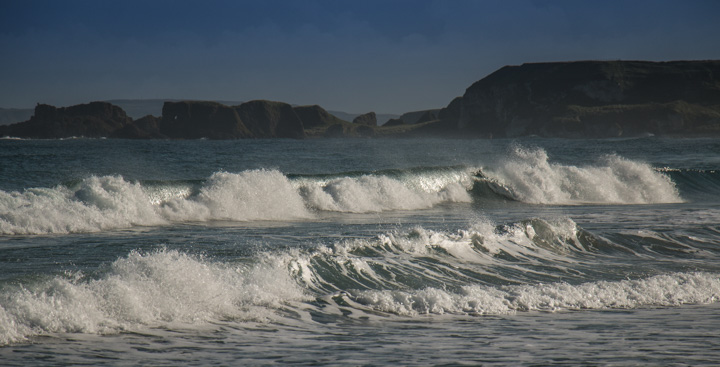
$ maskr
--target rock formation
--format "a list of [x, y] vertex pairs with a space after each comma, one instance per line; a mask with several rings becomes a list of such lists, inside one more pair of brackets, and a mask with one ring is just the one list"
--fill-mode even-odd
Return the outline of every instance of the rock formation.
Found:
[[371, 112], [357, 116], [355, 119], [353, 119], [352, 123], [357, 124], [369, 126], [377, 126], [377, 117], [375, 113], [376, 112]]
[[305, 128], [310, 129], [321, 127], [328, 127], [335, 124], [346, 122], [331, 114], [321, 107], [317, 105], [312, 105], [310, 106], [302, 106], [294, 107], [294, 110], [297, 115], [302, 121]]
[[406, 124], [415, 124], [435, 120], [437, 115], [439, 111], [438, 109], [432, 109], [428, 110], [422, 110], [403, 113], [399, 118], [401, 120]]
[[197, 139], [201, 138], [218, 139], [233, 139], [254, 137], [240, 118], [234, 108], [213, 102], [189, 101], [181, 102], [167, 102], [163, 105], [162, 116], [159, 126], [160, 133], [170, 138], [181, 139]]
[[535, 135], [554, 137], [580, 137], [597, 138], [648, 134], [663, 135], [699, 135], [720, 130], [720, 61], [643, 62], [639, 61], [583, 61], [573, 62], [525, 64], [519, 66], [506, 66], [470, 86], [462, 97], [453, 101], [439, 113], [439, 117], [458, 130], [477, 136], [508, 137]]
[[233, 107], [239, 117], [251, 131], [253, 136], [257, 138], [301, 138], [305, 137], [303, 122], [297, 115], [291, 105], [286, 103], [261, 100], [255, 100]]
[[37, 104], [33, 116], [27, 121], [0, 127], [0, 136], [8, 136], [48, 139], [53, 138], [85, 137], [96, 138], [109, 136], [115, 131], [133, 122], [119, 107], [106, 102], [91, 102], [91, 103], [59, 108], [44, 104]]
[[405, 123], [402, 119], [396, 118], [398, 119], [391, 119], [386, 122], [383, 126], [385, 127], [389, 127], [394, 126], [404, 125]]
[[504, 67], [471, 85], [462, 97], [456, 98], [441, 110], [426, 110], [407, 113], [378, 127], [375, 113], [360, 115], [350, 123], [335, 116], [317, 105], [293, 107], [287, 103], [258, 100], [231, 106], [215, 102], [191, 101], [168, 101], [163, 104], [161, 117], [147, 116], [134, 121], [118, 106], [104, 101], [59, 108], [38, 103], [30, 120], [0, 127], [0, 135], [30, 138], [102, 137], [136, 139], [185, 139], [300, 138], [308, 137], [438, 136], [482, 138], [508, 138], [533, 135], [548, 137], [589, 138], [628, 137], [649, 135], [676, 136], [720, 136], [720, 61], [645, 62], [641, 61], [581, 61], [577, 62], [537, 63]]
[[168, 137], [160, 132], [160, 125], [162, 118], [148, 115], [134, 121], [115, 131], [108, 137], [114, 138], [127, 139], [168, 139]]

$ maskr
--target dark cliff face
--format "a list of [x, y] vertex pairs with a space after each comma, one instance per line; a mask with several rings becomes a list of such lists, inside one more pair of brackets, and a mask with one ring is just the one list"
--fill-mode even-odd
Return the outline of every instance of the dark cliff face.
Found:
[[326, 127], [344, 122], [344, 121], [330, 113], [318, 105], [312, 105], [308, 106], [298, 106], [293, 108], [298, 117], [302, 120], [303, 124], [306, 129], [310, 129], [320, 127]]
[[[702, 130], [704, 125], [713, 124], [714, 112], [720, 104], [720, 61], [643, 62], [639, 61], [589, 61], [581, 62], [524, 64], [504, 67], [469, 87], [461, 99], [454, 101], [439, 114], [441, 119], [453, 122], [457, 129], [480, 135], [499, 137], [511, 137], [535, 134], [546, 136], [587, 137], [608, 137], [647, 133], [659, 134], [692, 133]], [[677, 103], [685, 103], [681, 109]]]
[[364, 114], [363, 114], [356, 117], [352, 122], [355, 124], [357, 124], [369, 126], [377, 126], [377, 117], [375, 113], [376, 112], [369, 112]]
[[184, 102], [167, 102], [163, 105], [162, 118], [160, 125], [160, 132], [170, 138], [191, 139], [205, 138], [214, 139], [234, 139], [252, 137], [251, 133], [243, 123], [234, 109], [228, 106], [213, 102], [182, 101]]
[[303, 122], [296, 114], [291, 105], [281, 102], [276, 102], [261, 100], [257, 100], [244, 103], [238, 106], [233, 107], [238, 115], [255, 137], [260, 138], [303, 138], [305, 135]]
[[300, 138], [318, 136], [366, 137], [373, 136], [416, 136], [485, 137], [513, 137], [535, 135], [548, 137], [593, 138], [640, 136], [648, 134], [671, 136], [720, 136], [720, 61], [645, 62], [641, 61], [585, 61], [579, 62], [539, 63], [504, 67], [470, 86], [462, 97], [457, 97], [444, 109], [417, 111], [406, 114], [401, 118], [412, 120], [409, 126], [403, 119], [393, 120], [378, 128], [374, 112], [357, 117], [352, 124], [336, 117], [317, 105], [294, 107], [286, 103], [258, 100], [230, 106], [214, 102], [191, 101], [165, 102], [161, 117], [147, 116], [133, 122], [121, 108], [106, 102], [96, 102], [61, 108], [39, 104], [28, 121], [0, 127], [0, 135], [30, 138], [107, 137], [115, 138], [180, 139]]
[[90, 103], [61, 108], [43, 104], [38, 104], [35, 109], [34, 115], [27, 121], [2, 127], [0, 135], [34, 138], [53, 138], [86, 137], [96, 138], [109, 136], [114, 131], [122, 128], [133, 122], [122, 109], [107, 102], [92, 102]]

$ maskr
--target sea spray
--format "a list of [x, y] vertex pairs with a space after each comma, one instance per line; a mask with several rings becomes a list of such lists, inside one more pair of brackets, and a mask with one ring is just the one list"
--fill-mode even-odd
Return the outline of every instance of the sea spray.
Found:
[[387, 177], [366, 175], [358, 178], [338, 178], [325, 183], [310, 183], [302, 186], [301, 191], [309, 206], [318, 210], [362, 213], [395, 210], [406, 210], [425, 209], [442, 202], [469, 202], [471, 198], [466, 189], [457, 182], [448, 183], [443, 186], [430, 188], [426, 186], [419, 188], [409, 185], [402, 181]]
[[92, 176], [70, 185], [51, 188], [33, 188], [18, 192], [0, 192], [0, 234], [31, 234], [96, 232], [140, 226], [154, 226], [180, 222], [231, 221], [288, 221], [314, 219], [314, 211], [367, 212], [424, 209], [446, 202], [468, 202], [472, 199], [467, 191], [472, 182], [466, 172], [458, 171], [413, 175], [397, 178], [380, 175], [365, 175], [358, 177], [339, 177], [328, 180], [318, 179], [292, 179], [276, 170], [245, 170], [239, 173], [216, 172], [203, 182], [191, 183], [168, 182], [164, 183], [150, 182], [146, 185], [126, 180], [120, 176]]
[[155, 327], [170, 324], [191, 324], [222, 320], [245, 320], [266, 321], [277, 317], [274, 311], [288, 302], [308, 300], [307, 296], [290, 277], [282, 262], [273, 257], [262, 257], [251, 265], [236, 265], [212, 262], [206, 259], [172, 250], [161, 250], [150, 253], [133, 252], [111, 264], [106, 274], [96, 279], [89, 279], [81, 273], [74, 273], [16, 287], [6, 285], [0, 295], [0, 345], [20, 341], [30, 336], [61, 332], [112, 333], [144, 327]]
[[0, 231], [4, 234], [30, 234], [53, 233], [91, 232], [117, 228], [123, 228], [139, 225], [157, 225], [165, 223], [165, 219], [158, 215], [139, 184], [126, 181], [121, 176], [108, 176], [98, 177], [92, 176], [75, 185], [50, 188], [38, 188], [28, 189], [23, 192], [9, 192], [0, 191]]
[[245, 221], [260, 220], [287, 220], [306, 219], [311, 217], [301, 198], [286, 176], [275, 170], [250, 170], [236, 174], [224, 172], [215, 173], [205, 183], [196, 197], [186, 198], [181, 197], [170, 200], [161, 205], [161, 211], [164, 216], [176, 221], [192, 221], [225, 220]]
[[[580, 263], [582, 256], [593, 258], [602, 253], [594, 246], [602, 241], [586, 233], [571, 220], [566, 218], [547, 220], [534, 219], [506, 225], [496, 225], [484, 220], [476, 222], [468, 228], [452, 232], [430, 230], [420, 227], [380, 234], [373, 238], [363, 238], [340, 241], [330, 245], [322, 245], [307, 251], [298, 253], [292, 261], [290, 267], [300, 283], [318, 293], [339, 291], [351, 289], [419, 289], [431, 286], [457, 288], [470, 283], [497, 284], [519, 283], [540, 279], [553, 281], [568, 276], [566, 267]], [[582, 278], [582, 273], [575, 274]]]
[[634, 204], [677, 203], [682, 201], [674, 184], [667, 175], [655, 170], [648, 164], [629, 160], [615, 155], [604, 156], [596, 164], [588, 166], [580, 166], [551, 163], [546, 151], [540, 148], [526, 148], [514, 145], [511, 149], [509, 157], [496, 165], [485, 170], [484, 174], [498, 182], [509, 190], [517, 201], [538, 204], [579, 204], [583, 203], [606, 204]]
[[682, 201], [672, 180], [663, 172], [657, 171], [645, 163], [628, 160], [615, 155], [605, 156], [594, 165], [577, 166], [552, 163], [543, 149], [529, 149], [515, 146], [508, 158], [481, 169], [470, 167], [430, 167], [367, 173], [308, 176], [288, 176], [276, 170], [248, 170], [237, 173], [217, 172], [204, 181], [190, 182], [147, 182], [129, 181], [120, 176], [91, 176], [73, 184], [11, 192], [0, 191], [0, 234], [32, 234], [94, 232], [140, 226], [154, 226], [180, 222], [229, 221], [280, 221], [313, 220], [318, 212], [376, 213], [399, 210], [422, 210], [446, 203], [461, 203], [511, 199], [534, 204], [635, 204], [674, 203]]

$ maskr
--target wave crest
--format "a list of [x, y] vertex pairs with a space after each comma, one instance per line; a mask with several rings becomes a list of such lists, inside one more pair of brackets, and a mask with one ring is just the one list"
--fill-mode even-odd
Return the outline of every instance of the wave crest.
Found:
[[606, 281], [592, 282], [576, 285], [565, 283], [496, 287], [474, 285], [463, 287], [461, 291], [456, 293], [436, 288], [428, 288], [416, 291], [387, 291], [368, 290], [348, 293], [349, 301], [361, 308], [369, 307], [373, 310], [408, 316], [424, 314], [468, 314], [499, 315], [530, 311], [562, 311], [586, 309], [610, 309], [658, 306], [676, 306], [684, 304], [705, 304], [717, 302], [720, 298], [720, 275], [708, 273], [678, 273], [666, 275], [659, 275], [644, 279], [610, 282]]
[[674, 183], [668, 176], [655, 170], [648, 164], [629, 160], [615, 155], [605, 156], [593, 166], [580, 166], [551, 163], [545, 150], [539, 148], [531, 149], [520, 147], [514, 147], [508, 159], [495, 167], [488, 168], [483, 173], [488, 177], [507, 189], [516, 200], [536, 204], [636, 204], [677, 203], [682, 202]]
[[145, 254], [134, 251], [124, 258], [116, 260], [105, 275], [97, 279], [88, 280], [80, 273], [54, 278], [13, 290], [6, 287], [0, 295], [0, 345], [24, 340], [29, 336], [60, 332], [113, 333], [142, 326], [158, 326], [170, 323], [194, 323], [228, 319], [265, 321], [276, 316], [274, 312], [287, 302], [308, 300], [307, 295], [289, 276], [282, 263], [268, 258], [253, 265], [237, 266], [211, 262], [205, 259], [170, 250], [163, 250]]

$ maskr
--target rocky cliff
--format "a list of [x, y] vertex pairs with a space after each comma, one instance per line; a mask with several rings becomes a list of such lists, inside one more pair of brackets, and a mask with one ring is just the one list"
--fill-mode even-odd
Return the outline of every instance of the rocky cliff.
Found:
[[453, 130], [474, 136], [497, 137], [513, 137], [531, 135], [558, 137], [604, 137], [633, 136], [645, 134], [666, 135], [701, 135], [720, 132], [720, 61], [645, 62], [641, 61], [582, 61], [580, 62], [538, 63], [504, 67], [470, 86], [462, 97], [455, 100], [439, 112], [438, 117]]
[[132, 123], [132, 119], [128, 117], [122, 109], [109, 103], [103, 102], [91, 102], [91, 103], [59, 108], [44, 104], [39, 104], [35, 107], [34, 114], [28, 121], [0, 127], [0, 136], [10, 136], [32, 138], [58, 138], [81, 137], [108, 137], [114, 132]]
[[235, 139], [252, 137], [253, 135], [240, 118], [234, 108], [214, 102], [185, 101], [181, 102], [164, 102], [162, 113], [162, 118], [159, 125], [159, 129], [162, 134], [171, 138], [182, 139], [197, 139], [201, 138], [218, 139]]
[[362, 114], [353, 119], [352, 123], [355, 124], [365, 125], [375, 127], [373, 126], [378, 126], [377, 121], [377, 117], [375, 113], [376, 112], [367, 112], [369, 113]]
[[581, 61], [577, 62], [535, 63], [504, 67], [471, 85], [462, 96], [455, 99], [442, 109], [410, 112], [379, 127], [374, 113], [357, 116], [352, 123], [342, 120], [317, 105], [293, 107], [287, 103], [258, 100], [232, 106], [215, 102], [191, 101], [168, 101], [163, 104], [161, 117], [147, 116], [134, 121], [118, 106], [105, 102], [97, 102], [61, 108], [40, 104], [35, 108], [33, 116], [27, 121], [0, 127], [0, 136], [39, 138], [93, 137], [163, 139], [223, 139], [266, 138], [420, 136], [482, 137], [507, 138], [534, 135], [549, 137], [589, 138], [628, 137], [649, 135], [670, 136], [720, 136], [720, 61], [687, 61], [665, 62], [623, 61]]
[[344, 122], [343, 120], [333, 115], [318, 105], [310, 105], [306, 106], [298, 106], [293, 108], [295, 112], [302, 121], [305, 128], [308, 129], [312, 129], [320, 127], [327, 127], [334, 124], [338, 124]]
[[[61, 108], [40, 104], [35, 109], [34, 115], [27, 121], [0, 127], [0, 136], [49, 139], [73, 137], [108, 138], [143, 139], [202, 139], [283, 138], [305, 138], [303, 122], [288, 103], [267, 101], [251, 101], [235, 106], [229, 106], [215, 102], [199, 101], [164, 102], [161, 117], [146, 116], [134, 121], [126, 115], [121, 108], [106, 102], [98, 102]], [[340, 120], [329, 114], [331, 120]]]
[[305, 137], [303, 122], [296, 114], [291, 105], [286, 103], [261, 100], [257, 100], [244, 103], [233, 107], [240, 118], [250, 130], [255, 138], [301, 138]]

